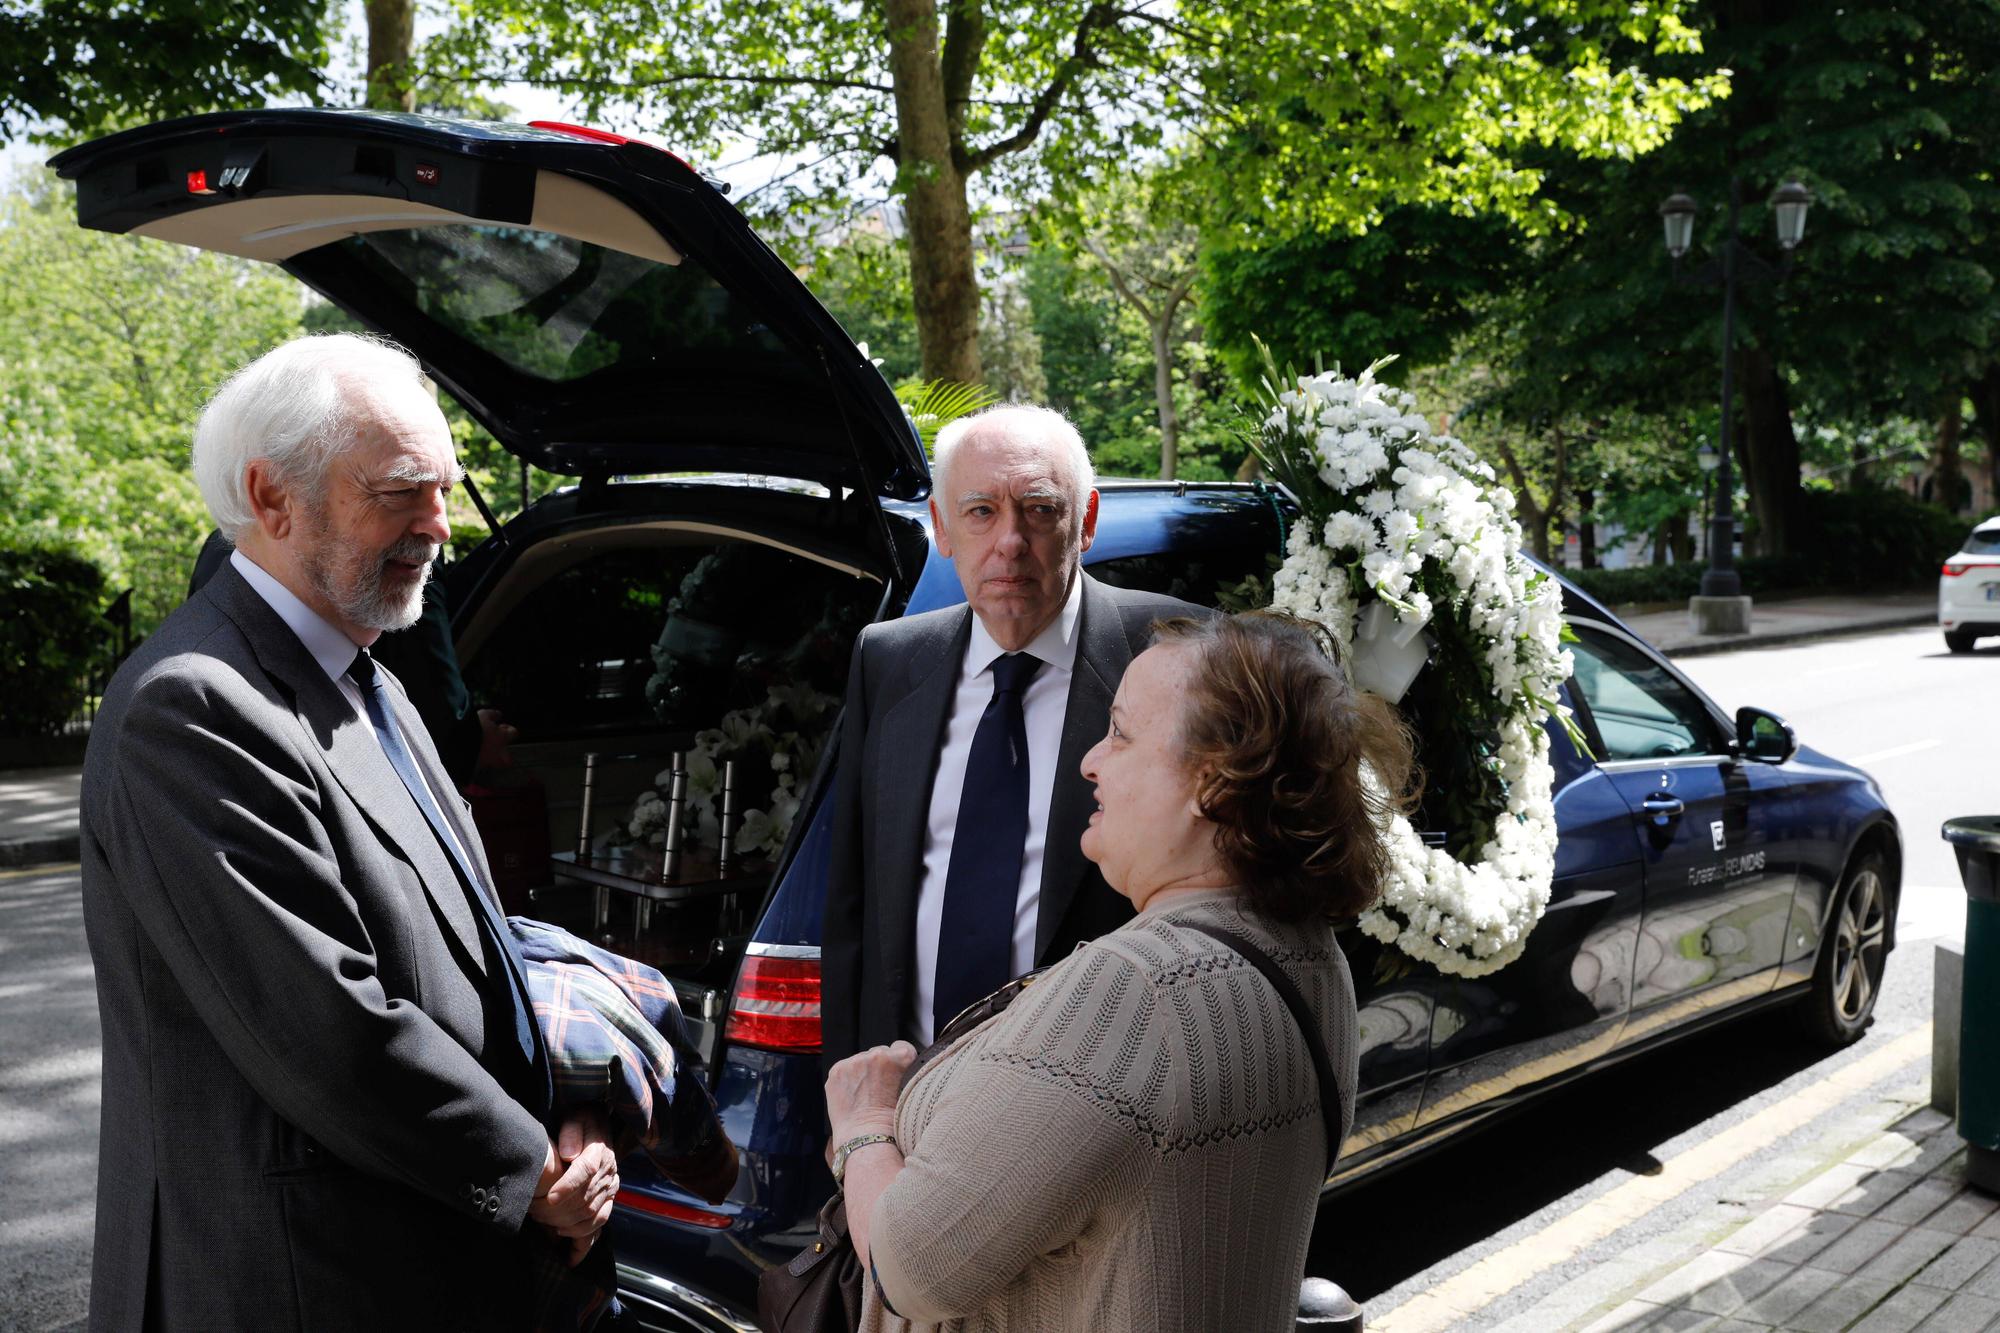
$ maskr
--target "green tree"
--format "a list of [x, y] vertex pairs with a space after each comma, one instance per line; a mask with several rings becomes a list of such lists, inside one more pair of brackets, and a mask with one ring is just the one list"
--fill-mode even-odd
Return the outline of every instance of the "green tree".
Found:
[[79, 137], [111, 127], [232, 106], [258, 106], [290, 96], [322, 94], [335, 20], [331, 0], [150, 0], [117, 6], [80, 0], [42, 0], [0, 7], [0, 64], [9, 74], [0, 84], [0, 136], [57, 123]]
[[[1658, 203], [1676, 189], [1695, 194], [1705, 208], [1684, 271], [1693, 271], [1721, 245], [1729, 178], [1744, 184], [1741, 232], [1751, 249], [1776, 257], [1767, 195], [1787, 177], [1802, 178], [1817, 198], [1793, 271], [1779, 284], [1746, 281], [1739, 291], [1735, 435], [1757, 548], [1771, 554], [1793, 550], [1804, 454], [1794, 417], [1859, 425], [1901, 415], [1939, 423], [1995, 371], [1991, 332], [2000, 313], [2000, 191], [1992, 174], [2000, 119], [2000, 5], [1943, 0], [1833, 7], [1795, 0], [1710, 0], [1695, 14], [1707, 53], [1735, 71], [1732, 97], [1687, 117], [1661, 151], [1632, 162], [1551, 164], [1546, 176], [1556, 205], [1591, 225], [1543, 239], [1517, 296], [1534, 336], [1512, 340], [1517, 354], [1503, 378], [1555, 394], [1564, 410], [1593, 414], [1620, 407], [1660, 418], [1717, 408], [1720, 376], [1721, 293], [1679, 286], [1659, 240]], [[1976, 411], [1982, 428], [2000, 429], [2000, 412]], [[1685, 69], [1684, 57], [1665, 57], [1663, 70]]]
[[99, 563], [113, 591], [133, 587], [135, 627], [146, 630], [180, 602], [191, 561], [210, 522], [186, 466], [193, 421], [199, 406], [239, 366], [299, 331], [302, 291], [293, 281], [271, 268], [142, 239], [78, 230], [70, 190], [31, 173], [0, 199], [0, 346], [9, 350], [0, 364], [0, 544], [71, 544]]
[[734, 4], [619, 0], [583, 7], [551, 0], [457, 0], [457, 27], [428, 54], [443, 76], [487, 85], [513, 79], [567, 90], [593, 118], [613, 108], [711, 159], [735, 141], [794, 164], [775, 188], [819, 201], [850, 194], [886, 161], [908, 218], [913, 300], [926, 378], [980, 379], [971, 181], [1018, 199], [1055, 199], [1122, 173], [1177, 135], [1254, 145], [1253, 151], [1203, 156], [1198, 185], [1226, 200], [1238, 228], [1366, 226], [1399, 199], [1498, 212], [1540, 226], [1552, 219], [1525, 155], [1550, 145], [1618, 155], [1657, 145], [1680, 115], [1714, 97], [1724, 81], [1708, 73], [1687, 81], [1643, 73], [1635, 54], [1695, 45], [1675, 2], [1635, 7], [1620, 0], [1527, 0], [1502, 12], [1470, 0], [1379, 0], [1331, 7], [1304, 0], [1241, 0], [1165, 11], [1094, 0], [882, 0], [755, 0]]

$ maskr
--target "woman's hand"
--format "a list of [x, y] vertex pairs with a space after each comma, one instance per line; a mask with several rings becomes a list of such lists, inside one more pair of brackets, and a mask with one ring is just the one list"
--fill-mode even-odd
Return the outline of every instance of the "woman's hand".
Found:
[[825, 1090], [831, 1133], [828, 1151], [862, 1134], [894, 1134], [895, 1110], [902, 1074], [916, 1058], [915, 1047], [903, 1040], [888, 1046], [878, 1046], [842, 1060], [830, 1069]]

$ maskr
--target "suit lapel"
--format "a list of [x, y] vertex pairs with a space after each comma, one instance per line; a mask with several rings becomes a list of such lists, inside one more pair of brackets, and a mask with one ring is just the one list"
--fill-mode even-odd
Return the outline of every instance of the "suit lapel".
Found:
[[1079, 841], [1095, 806], [1091, 785], [1080, 773], [1082, 758], [1106, 733], [1110, 703], [1132, 655], [1119, 611], [1101, 585], [1083, 573], [1083, 589], [1078, 648], [1066, 710], [1046, 830], [1036, 936], [1036, 962], [1048, 962], [1046, 954], [1086, 874], [1086, 861]]
[[909, 672], [904, 694], [888, 708], [880, 724], [879, 755], [888, 789], [882, 795], [881, 854], [874, 863], [887, 869], [889, 882], [868, 887], [882, 894], [885, 909], [880, 913], [881, 949], [892, 970], [907, 970], [913, 954], [917, 897], [922, 884], [925, 834], [938, 756], [970, 633], [970, 607], [957, 617], [938, 616], [936, 626], [899, 653]]
[[[207, 586], [223, 610], [241, 627], [264, 669], [290, 692], [300, 721], [324, 754], [335, 779], [415, 871], [435, 912], [456, 938], [464, 958], [478, 975], [485, 975], [484, 955], [472, 913], [447, 854], [385, 755], [373, 731], [282, 620], [232, 566], [225, 564]], [[398, 720], [407, 737], [416, 721], [413, 711], [399, 699]]]

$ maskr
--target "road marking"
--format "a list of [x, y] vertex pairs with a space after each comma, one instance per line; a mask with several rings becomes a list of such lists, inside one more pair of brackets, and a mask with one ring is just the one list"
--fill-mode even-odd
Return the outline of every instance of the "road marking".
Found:
[[1942, 739], [1929, 739], [1921, 741], [1914, 742], [1865, 755], [1848, 761], [1857, 766], [1861, 766], [1889, 759], [1930, 750], [1943, 744]]
[[1869, 1087], [1930, 1054], [1931, 1024], [1927, 1022], [1885, 1046], [1671, 1158], [1650, 1175], [1634, 1177], [1533, 1234], [1502, 1249], [1383, 1314], [1369, 1313], [1366, 1321], [1371, 1333], [1432, 1333], [1452, 1327], [1539, 1274], [1566, 1261], [1695, 1186], [1717, 1176]]
[[80, 870], [80, 863], [59, 863], [4, 871], [0, 871], [0, 880], [9, 880], [21, 878], [47, 876], [72, 872]]

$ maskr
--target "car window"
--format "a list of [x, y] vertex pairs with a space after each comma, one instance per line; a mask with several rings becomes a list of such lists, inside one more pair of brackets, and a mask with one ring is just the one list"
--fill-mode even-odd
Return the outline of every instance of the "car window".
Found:
[[1580, 693], [1600, 736], [1605, 760], [1668, 758], [1717, 752], [1713, 719], [1701, 699], [1655, 660], [1628, 642], [1585, 626], [1578, 626], [1578, 641], [1571, 645], [1576, 667], [1570, 687]]
[[[1275, 537], [1268, 542], [1211, 547], [1195, 551], [1120, 557], [1087, 565], [1092, 576], [1112, 586], [1164, 594], [1209, 607], [1222, 606], [1230, 610], [1268, 604], [1271, 575], [1276, 566]], [[1245, 580], [1255, 580], [1252, 587], [1245, 589]]]
[[767, 359], [782, 349], [774, 333], [696, 264], [669, 265], [556, 234], [526, 228], [467, 224], [360, 233], [338, 243], [386, 286], [450, 332], [496, 357], [514, 371], [547, 381], [570, 381], [617, 364], [643, 364], [662, 346], [678, 354], [729, 353]]
[[1962, 550], [1968, 554], [2000, 554], [2000, 527], [1995, 529], [1975, 530], [1966, 540]]

